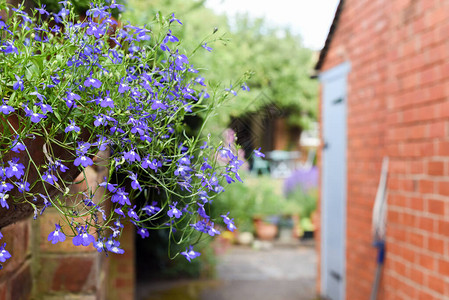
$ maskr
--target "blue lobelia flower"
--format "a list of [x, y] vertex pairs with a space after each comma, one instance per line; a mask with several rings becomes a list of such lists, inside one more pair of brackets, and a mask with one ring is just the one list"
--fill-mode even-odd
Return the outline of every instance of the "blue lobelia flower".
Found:
[[4, 243], [0, 248], [0, 262], [4, 262], [8, 259], [11, 258], [11, 254], [5, 249], [6, 245], [6, 243]]
[[0, 192], [0, 203], [1, 207], [8, 209], [9, 209], [9, 205], [8, 205], [7, 201], [6, 201], [9, 196], [9, 195], [2, 192]]
[[144, 228], [138, 228], [137, 233], [143, 238], [141, 239], [146, 239], [144, 238], [149, 237], [149, 233], [148, 229]]
[[102, 84], [102, 82], [100, 80], [90, 77], [84, 81], [84, 85], [85, 87], [89, 87], [100, 88]]
[[79, 229], [79, 234], [74, 237], [73, 236], [72, 243], [76, 246], [81, 246], [79, 245], [88, 246], [92, 243], [95, 243], [95, 237], [88, 233], [86, 227], [81, 226], [81, 229]]
[[30, 189], [30, 184], [27, 182], [19, 181], [21, 182], [15, 182], [17, 186], [17, 189], [20, 191], [18, 192], [24, 193], [25, 191], [29, 191]]
[[189, 246], [189, 249], [185, 248], [187, 249], [183, 252], [181, 252], [181, 256], [182, 255], [190, 262], [192, 258], [193, 259], [201, 255], [201, 253], [194, 251], [192, 246]]
[[55, 230], [48, 235], [48, 241], [50, 241], [53, 243], [51, 244], [56, 244], [56, 243], [65, 241], [66, 237], [64, 233], [61, 230], [61, 228], [59, 224], [55, 224]]
[[227, 226], [228, 230], [230, 230], [232, 233], [236, 228], [237, 230], [237, 228], [234, 223], [234, 219], [230, 219], [228, 215], [229, 215], [229, 211], [226, 215], [221, 215], [221, 218], [222, 216], [224, 222]]
[[13, 160], [8, 161], [9, 167], [6, 168], [6, 170], [5, 174], [7, 178], [10, 178], [14, 176], [18, 179], [19, 179], [24, 175], [24, 171], [25, 167], [24, 168], [23, 164], [18, 163], [18, 158], [14, 158]]
[[76, 123], [72, 120], [70, 120], [70, 124], [66, 127], [64, 131], [66, 132], [64, 133], [67, 133], [73, 131], [77, 133], [81, 132], [80, 131], [80, 127], [76, 126]]
[[264, 155], [261, 151], [260, 153], [261, 148], [257, 149], [254, 149], [254, 155], [257, 157], [265, 157], [265, 153]]
[[82, 165], [83, 167], [87, 167], [91, 165], [93, 165], [93, 163], [92, 159], [88, 157], [83, 154], [82, 155], [77, 157], [74, 161], [74, 165], [77, 166]]
[[24, 85], [23, 85], [24, 83], [22, 79], [23, 78], [23, 74], [20, 78], [18, 75], [14, 74], [15, 77], [17, 81], [13, 84], [13, 89], [16, 90], [20, 89], [22, 92], [24, 89]]
[[212, 48], [207, 46], [207, 43], [206, 43], [202, 45], [203, 48], [210, 52], [212, 51]]
[[180, 218], [182, 214], [182, 212], [178, 209], [176, 208], [177, 202], [174, 202], [173, 205], [169, 204], [170, 209], [167, 213], [167, 215], [171, 218], [175, 217], [176, 218]]
[[8, 115], [8, 114], [13, 112], [16, 110], [13, 107], [8, 105], [4, 102], [2, 102], [4, 103], [0, 105], [0, 112], [1, 112], [6, 115]]

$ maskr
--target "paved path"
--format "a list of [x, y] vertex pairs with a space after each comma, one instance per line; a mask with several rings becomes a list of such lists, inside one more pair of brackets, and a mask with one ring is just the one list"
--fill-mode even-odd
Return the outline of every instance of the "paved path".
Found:
[[217, 266], [217, 280], [188, 281], [165, 283], [155, 283], [147, 287], [146, 297], [140, 299], [151, 300], [249, 300], [255, 299], [260, 300], [315, 300], [316, 256], [313, 246], [296, 245], [294, 246], [276, 246], [263, 250], [255, 250], [244, 247], [234, 247], [221, 257]]

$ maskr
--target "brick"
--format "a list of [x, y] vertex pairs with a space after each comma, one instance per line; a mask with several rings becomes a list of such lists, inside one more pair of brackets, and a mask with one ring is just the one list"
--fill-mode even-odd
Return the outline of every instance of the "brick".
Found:
[[444, 171], [445, 169], [445, 165], [443, 161], [430, 161], [427, 166], [429, 175], [438, 176], [442, 176], [446, 173]]
[[449, 182], [445, 181], [441, 181], [437, 183], [438, 187], [438, 193], [441, 195], [445, 196], [449, 196]]
[[429, 270], [435, 271], [436, 269], [437, 263], [436, 259], [432, 256], [425, 254], [417, 254], [418, 262], [419, 265]]
[[431, 237], [427, 237], [428, 249], [429, 251], [437, 253], [443, 255], [445, 254], [445, 240], [444, 240], [440, 238]]
[[428, 199], [427, 202], [427, 211], [430, 213], [440, 215], [445, 215], [445, 202], [441, 200], [437, 199]]
[[422, 194], [433, 194], [435, 190], [435, 182], [432, 180], [424, 180], [424, 179], [419, 181], [419, 189], [418, 191]]
[[449, 261], [441, 259], [441, 260], [438, 261], [438, 271], [441, 276], [449, 277]]
[[439, 276], [437, 276], [429, 275], [428, 280], [428, 285], [430, 289], [436, 292], [442, 296], [444, 294], [445, 290], [446, 283], [445, 283], [444, 279]]
[[54, 273], [52, 279], [51, 290], [56, 291], [84, 292], [89, 291], [93, 291], [95, 288], [95, 280], [91, 276], [91, 272], [94, 267], [94, 261], [92, 258], [78, 257], [70, 257], [66, 258], [60, 259], [59, 264]]
[[29, 264], [25, 264], [10, 280], [11, 284], [10, 293], [12, 299], [17, 300], [21, 299], [25, 300], [30, 298], [31, 294], [32, 282], [31, 270]]

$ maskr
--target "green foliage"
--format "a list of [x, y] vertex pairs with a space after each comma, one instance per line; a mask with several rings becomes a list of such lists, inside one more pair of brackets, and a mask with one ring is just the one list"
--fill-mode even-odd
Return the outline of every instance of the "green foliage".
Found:
[[226, 211], [232, 211], [231, 217], [234, 218], [237, 228], [241, 231], [253, 231], [253, 217], [265, 217], [282, 214], [284, 210], [285, 199], [277, 192], [276, 187], [280, 182], [268, 176], [254, 177], [250, 177], [247, 173], [242, 176], [244, 183], [234, 183], [225, 187], [226, 192], [218, 195], [213, 204], [213, 215], [217, 215], [221, 212]]
[[312, 213], [316, 210], [317, 206], [317, 200], [318, 192], [315, 188], [306, 192], [301, 189], [301, 187], [298, 187], [290, 193], [287, 197], [287, 201], [295, 204], [298, 208], [301, 219], [306, 218], [311, 218]]

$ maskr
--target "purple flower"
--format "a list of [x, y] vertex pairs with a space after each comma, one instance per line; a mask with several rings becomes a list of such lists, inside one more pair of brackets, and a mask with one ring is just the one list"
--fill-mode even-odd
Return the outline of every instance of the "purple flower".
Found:
[[127, 84], [126, 81], [124, 84], [124, 79], [123, 77], [120, 83], [119, 82], [118, 92], [122, 94], [129, 90], [130, 90], [130, 88]]
[[257, 157], [265, 157], [265, 156], [261, 151], [260, 153], [261, 148], [257, 149], [254, 150], [254, 155]]
[[208, 234], [212, 237], [216, 235], [219, 235], [220, 234], [220, 230], [219, 232], [218, 230], [214, 228], [214, 223], [212, 222], [210, 226], [208, 228], [207, 234]]
[[48, 241], [50, 241], [53, 243], [51, 244], [56, 244], [56, 243], [65, 241], [66, 237], [64, 233], [61, 230], [61, 228], [59, 224], [55, 224], [55, 230], [48, 235]]
[[71, 91], [68, 91], [67, 94], [67, 99], [70, 100], [79, 100], [82, 98], [79, 95]]
[[40, 107], [43, 113], [43, 114], [47, 114], [48, 112], [53, 113], [53, 110], [51, 106], [47, 104], [41, 103], [36, 104]]
[[69, 125], [64, 129], [65, 133], [72, 132], [70, 131], [75, 131], [77, 133], [81, 132], [80, 131], [80, 127], [76, 126], [76, 123], [72, 120], [71, 120]]
[[92, 159], [84, 155], [81, 155], [75, 159], [74, 164], [75, 166], [79, 166], [80, 164], [84, 167], [86, 167], [92, 165], [93, 165], [93, 163]]
[[14, 176], [18, 179], [20, 179], [24, 174], [24, 170], [25, 168], [22, 164], [18, 163], [18, 159], [17, 158], [9, 161], [8, 160], [9, 167], [6, 168], [6, 170], [5, 174], [7, 178], [10, 178]]
[[138, 161], [142, 160], [141, 159], [139, 155], [136, 151], [135, 148], [133, 148], [129, 151], [124, 153], [123, 156], [124, 158], [130, 162]]
[[1, 112], [6, 115], [15, 111], [16, 110], [12, 107], [3, 102], [2, 106], [1, 104], [0, 107], [0, 112]]
[[119, 207], [113, 210], [115, 211], [113, 212], [118, 213], [116, 214], [123, 216], [121, 217], [125, 217], [125, 215], [122, 209], [120, 208], [122, 207]]
[[176, 208], [177, 202], [174, 202], [173, 205], [169, 204], [170, 209], [167, 213], [167, 215], [171, 218], [175, 217], [176, 218], [180, 218], [182, 214], [182, 212]]
[[[19, 53], [17, 47], [14, 46], [14, 41], [7, 40], [7, 41], [3, 44], [7, 46], [2, 50], [5, 54], [10, 54], [14, 52], [15, 53], [18, 55]], [[11, 34], [13, 33], [7, 29], [7, 31]]]
[[132, 172], [129, 172], [129, 174], [128, 178], [132, 179], [131, 180], [131, 187], [136, 190], [138, 190], [136, 189], [142, 190], [142, 188], [139, 183], [137, 177], [138, 176], [134, 173]]
[[46, 97], [39, 93], [36, 87], [35, 88], [35, 92], [31, 92], [30, 95], [35, 95], [40, 101], [44, 101], [44, 97], [45, 99]]
[[129, 209], [128, 214], [129, 217], [138, 221], [139, 221], [139, 217], [135, 211], [134, 210], [135, 206], [131, 209]]
[[9, 205], [8, 205], [7, 201], [6, 201], [9, 196], [10, 195], [0, 192], [0, 203], [1, 207], [8, 209], [9, 209]]
[[105, 246], [103, 242], [103, 239], [100, 238], [93, 244], [95, 248], [96, 248], [98, 252], [102, 252], [104, 250]]
[[144, 211], [150, 216], [156, 213], [161, 210], [160, 208], [156, 206], [157, 202], [153, 201], [151, 205], [147, 205], [142, 208], [141, 210]]
[[149, 233], [148, 229], [144, 228], [138, 228], [137, 233], [143, 238], [141, 239], [146, 239], [144, 238], [149, 237]]
[[229, 229], [232, 233], [236, 228], [237, 230], [237, 228], [234, 223], [234, 219], [230, 219], [229, 216], [228, 218], [229, 212], [225, 215], [221, 215], [221, 218], [222, 216], [224, 223], [227, 225], [228, 231]]
[[101, 99], [100, 104], [101, 107], [107, 107], [114, 108], [114, 102], [109, 96], [109, 95], [105, 97], [106, 98]]
[[181, 256], [182, 255], [190, 262], [192, 258], [193, 259], [201, 255], [201, 253], [197, 252], [194, 251], [192, 246], [189, 246], [189, 251], [186, 247], [186, 250], [183, 252], [181, 252]]
[[46, 171], [42, 176], [42, 179], [48, 183], [51, 184], [53, 184], [58, 181], [57, 177], [50, 173], [50, 171]]
[[95, 117], [94, 126], [97, 127], [101, 126], [102, 125], [104, 126], [108, 124], [106, 119], [104, 115], [102, 114], [101, 114], [97, 116], [93, 116]]
[[14, 74], [15, 77], [17, 81], [14, 83], [13, 88], [15, 90], [21, 89], [19, 90], [23, 91], [24, 90], [24, 86], [23, 83], [24, 83], [22, 79], [23, 78], [23, 74], [20, 78], [18, 75]]
[[142, 168], [146, 168], [145, 169], [149, 167], [151, 169], [157, 171], [158, 168], [162, 166], [162, 163], [156, 160], [157, 159], [150, 160], [149, 155], [142, 160], [142, 165], [141, 163]]
[[102, 84], [102, 82], [100, 80], [90, 77], [84, 81], [84, 86], [87, 87], [91, 87], [91, 86], [95, 88], [100, 88]]
[[68, 170], [68, 167], [67, 167], [63, 164], [62, 163], [60, 160], [56, 160], [58, 161], [55, 161], [55, 166], [57, 169], [58, 167], [60, 171], [64, 173], [65, 172]]
[[169, 31], [163, 41], [164, 45], [165, 44], [168, 42], [179, 42], [179, 40], [176, 36], [172, 35], [172, 32], [169, 28]]
[[[105, 182], [100, 183], [99, 186], [106, 188], [109, 192], [115, 192], [117, 188], [117, 184], [112, 184], [105, 181]], [[106, 181], [106, 178], [105, 179]]]
[[46, 5], [42, 4], [44, 5], [41, 5], [41, 8], [36, 8], [36, 9], [41, 15], [45, 15], [49, 16], [49, 14], [45, 9]]
[[128, 197], [128, 193], [126, 192], [125, 192], [124, 188], [120, 188], [112, 195], [111, 200], [111, 202], [117, 202], [121, 205], [131, 205], [131, 203]]
[[203, 48], [210, 52], [211, 52], [212, 48], [207, 46], [207, 43], [206, 43], [202, 45]]
[[186, 55], [180, 54], [177, 53], [175, 56], [175, 63], [177, 67], [181, 67], [184, 65], [182, 64], [187, 64], [189, 63], [188, 59]]
[[181, 25], [183, 25], [179, 19], [175, 18], [175, 14], [173, 12], [171, 16], [172, 17], [169, 21], [170, 23], [175, 22], [177, 22]]
[[0, 180], [0, 191], [1, 193], [10, 191], [12, 190], [14, 186], [12, 184], [5, 182], [6, 178], [2, 178], [2, 180]]
[[125, 252], [124, 250], [119, 248], [120, 244], [119, 242], [111, 239], [106, 242], [106, 246], [107, 250], [113, 253], [118, 254], [123, 254]]
[[6, 243], [4, 243], [0, 248], [0, 262], [4, 262], [8, 259], [11, 258], [11, 254], [5, 249]]
[[16, 138], [12, 143], [11, 151], [18, 153], [20, 153], [22, 151], [26, 150], [26, 148], [24, 144], [18, 141], [19, 136], [16, 136]]
[[37, 123], [41, 121], [43, 118], [47, 118], [46, 117], [45, 115], [34, 112], [28, 108], [29, 107], [24, 106], [24, 109], [27, 117], [30, 117], [30, 119], [33, 123]]
[[30, 189], [29, 190], [30, 185], [29, 183], [25, 181], [26, 182], [19, 181], [21, 182], [16, 182], [17, 187], [19, 191], [19, 192], [24, 193], [25, 191], [29, 191]]
[[160, 109], [164, 110], [168, 107], [163, 102], [159, 100], [154, 100], [152, 104], [151, 109], [155, 110]]
[[87, 233], [87, 229], [82, 227], [80, 228], [78, 236], [73, 237], [72, 242], [75, 246], [79, 246], [81, 245], [85, 246], [89, 246], [90, 243], [95, 243], [95, 239], [94, 236]]

